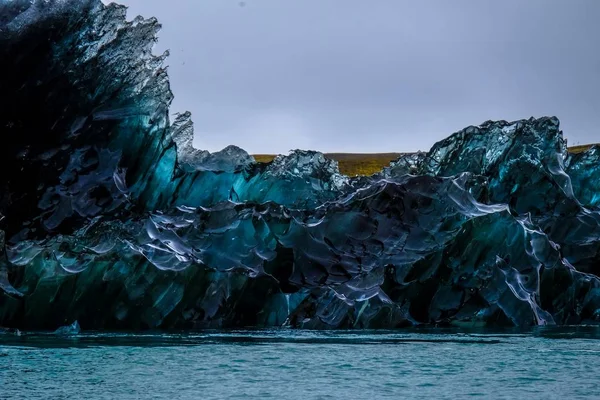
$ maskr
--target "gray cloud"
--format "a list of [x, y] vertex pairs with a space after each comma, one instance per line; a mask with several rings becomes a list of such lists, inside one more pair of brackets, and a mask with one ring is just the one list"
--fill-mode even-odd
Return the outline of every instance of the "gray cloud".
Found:
[[433, 0], [421, 1], [383, 0], [246, 0], [243, 7], [237, 0], [119, 0], [130, 7], [129, 16], [156, 16], [163, 25], [157, 52], [170, 48], [169, 71], [175, 96], [173, 111], [193, 111], [198, 147], [214, 151], [233, 143], [253, 153], [284, 152], [294, 148], [310, 148], [328, 152], [375, 152], [424, 150], [458, 129], [490, 119], [515, 119], [547, 115], [558, 115], [570, 144], [600, 142], [598, 115], [600, 111], [600, 23], [600, 2], [596, 0], [557, 1], [553, 0]]

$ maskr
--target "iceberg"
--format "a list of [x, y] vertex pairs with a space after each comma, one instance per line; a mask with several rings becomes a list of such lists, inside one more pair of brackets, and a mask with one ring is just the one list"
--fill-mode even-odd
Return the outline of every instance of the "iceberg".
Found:
[[600, 324], [600, 148], [594, 147], [581, 154], [569, 154], [557, 117], [513, 121], [489, 121], [454, 133], [427, 152], [404, 155], [372, 177], [348, 177], [340, 173], [336, 162], [315, 151], [296, 150], [269, 163], [257, 163], [252, 156], [234, 145], [215, 153], [194, 149], [192, 115], [183, 112], [170, 122], [171, 92], [165, 65], [168, 54], [155, 55], [151, 52], [161, 26], [155, 18], [126, 20], [126, 7], [94, 0], [0, 0], [0, 131], [4, 137], [0, 154], [0, 325], [8, 329], [53, 331], [234, 328], [284, 326], [309, 329], [389, 328], [459, 325], [528, 327], [537, 325]]

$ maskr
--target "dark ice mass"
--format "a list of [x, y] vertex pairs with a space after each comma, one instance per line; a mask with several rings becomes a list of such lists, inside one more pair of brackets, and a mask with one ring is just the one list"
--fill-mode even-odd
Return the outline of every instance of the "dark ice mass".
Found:
[[556, 116], [516, 121], [490, 121], [458, 131], [425, 152], [404, 155], [372, 177], [349, 177], [340, 173], [336, 162], [315, 151], [296, 150], [269, 163], [258, 163], [245, 151], [232, 145], [216, 153], [194, 149], [192, 115], [182, 112], [170, 121], [171, 94], [165, 63], [168, 54], [154, 55], [152, 50], [161, 26], [155, 18], [126, 20], [126, 7], [115, 4], [105, 5], [99, 0], [0, 0], [0, 306], [0, 327], [52, 331], [234, 328], [282, 326], [309, 329], [395, 328], [421, 326], [512, 326], [600, 324], [600, 147], [577, 154], [569, 153]]

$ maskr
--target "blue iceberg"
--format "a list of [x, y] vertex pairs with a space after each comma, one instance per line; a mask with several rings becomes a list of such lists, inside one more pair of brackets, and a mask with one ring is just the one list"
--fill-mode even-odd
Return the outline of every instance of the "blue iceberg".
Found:
[[182, 112], [171, 124], [169, 114], [172, 95], [164, 62], [169, 54], [155, 55], [151, 52], [161, 25], [154, 19], [126, 20], [126, 7], [97, 0], [0, 0], [0, 130], [4, 139], [0, 151], [0, 327], [53, 330], [70, 325], [80, 329], [189, 329], [284, 326], [314, 329], [345, 328], [395, 328], [425, 325], [524, 326], [600, 323], [600, 148], [594, 147], [581, 154], [569, 154], [556, 117], [514, 121], [490, 121], [463, 130], [434, 145], [430, 151], [402, 156], [372, 177], [349, 177], [341, 174], [336, 163], [317, 152], [296, 150], [265, 165], [234, 145], [214, 154], [194, 148], [191, 114]]

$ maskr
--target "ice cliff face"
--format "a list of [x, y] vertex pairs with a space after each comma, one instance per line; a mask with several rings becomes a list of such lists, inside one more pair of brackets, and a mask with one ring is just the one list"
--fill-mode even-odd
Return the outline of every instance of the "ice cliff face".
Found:
[[164, 65], [167, 54], [156, 56], [151, 51], [160, 27], [155, 19], [125, 21], [125, 7], [93, 0], [0, 0], [0, 158], [0, 326], [52, 330], [77, 320], [83, 329], [195, 328], [287, 325], [308, 328], [384, 328], [434, 324], [517, 325], [599, 323], [600, 315], [600, 150], [596, 147], [576, 156], [568, 153], [556, 118], [490, 122], [463, 130], [436, 144], [429, 152], [403, 156], [374, 177], [349, 178], [340, 174], [336, 163], [315, 152], [296, 151], [263, 165], [234, 145], [214, 154], [192, 148], [193, 127], [189, 113], [180, 114], [172, 125], [168, 117], [172, 97]]

